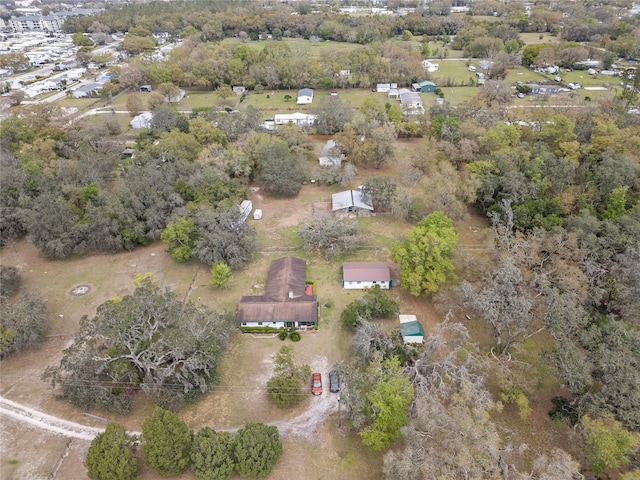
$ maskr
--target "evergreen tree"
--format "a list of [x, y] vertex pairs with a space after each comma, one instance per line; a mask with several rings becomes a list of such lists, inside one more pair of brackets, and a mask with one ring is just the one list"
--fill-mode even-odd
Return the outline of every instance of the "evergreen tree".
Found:
[[85, 462], [88, 472], [88, 476], [93, 480], [131, 480], [139, 477], [140, 467], [137, 459], [132, 452], [133, 437], [128, 436], [123, 426], [109, 421], [104, 433], [97, 435], [90, 445]]
[[156, 406], [152, 415], [145, 420], [142, 427], [142, 435], [141, 439], [142, 453], [146, 464], [162, 476], [176, 476], [181, 474], [189, 463], [192, 440], [192, 433], [184, 422], [173, 413]]
[[234, 439], [231, 434], [224, 432], [217, 432], [208, 427], [204, 427], [196, 433], [191, 451], [191, 468], [198, 480], [225, 480], [233, 474], [235, 466], [233, 458]]
[[236, 433], [235, 446], [234, 450], [236, 463], [236, 470], [239, 475], [243, 477], [266, 477], [271, 473], [273, 466], [282, 454], [282, 445], [279, 438], [279, 433], [276, 426], [270, 426], [260, 423], [250, 423]]

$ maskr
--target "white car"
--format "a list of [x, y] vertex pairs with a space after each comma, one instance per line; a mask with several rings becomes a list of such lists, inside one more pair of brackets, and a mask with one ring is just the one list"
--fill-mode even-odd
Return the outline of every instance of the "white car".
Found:
[[476, 67], [472, 65], [471, 64], [468, 68], [468, 69], [470, 72], [474, 72], [476, 71]]

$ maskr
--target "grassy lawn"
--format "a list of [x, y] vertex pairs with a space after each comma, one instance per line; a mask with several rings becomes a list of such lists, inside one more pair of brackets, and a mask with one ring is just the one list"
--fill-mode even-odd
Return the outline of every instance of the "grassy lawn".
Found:
[[[541, 34], [534, 32], [529, 33], [520, 33], [519, 36], [521, 40], [527, 44], [552, 43], [560, 43], [562, 40], [558, 37], [547, 33]], [[540, 37], [542, 35], [542, 40]]]

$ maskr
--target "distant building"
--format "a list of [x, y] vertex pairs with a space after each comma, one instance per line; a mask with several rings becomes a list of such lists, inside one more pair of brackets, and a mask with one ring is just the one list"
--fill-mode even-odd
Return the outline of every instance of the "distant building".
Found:
[[431, 93], [435, 92], [437, 87], [435, 83], [434, 82], [425, 80], [421, 82], [412, 84], [412, 86], [415, 92], [426, 93]]
[[90, 97], [102, 89], [104, 85], [101, 83], [95, 82], [91, 82], [80, 86], [71, 91], [72, 98], [77, 98]]
[[249, 216], [253, 208], [252, 206], [252, 202], [249, 200], [243, 200], [239, 206], [239, 207], [241, 214], [240, 221], [244, 223]]
[[402, 109], [405, 113], [414, 114], [419, 114], [424, 113], [424, 108], [422, 100], [418, 93], [414, 92], [403, 92], [405, 93], [400, 93], [399, 98]]
[[432, 73], [437, 72], [439, 69], [439, 64], [430, 62], [429, 60], [424, 60], [423, 59], [422, 64], [424, 68], [427, 72]]
[[292, 114], [278, 114], [274, 115], [274, 123], [276, 126], [279, 125], [294, 124], [301, 127], [312, 127], [317, 117], [318, 116], [311, 114], [306, 114], [297, 112]]
[[297, 104], [311, 104], [313, 100], [314, 93], [312, 89], [308, 88], [304, 88], [299, 90], [297, 97]]

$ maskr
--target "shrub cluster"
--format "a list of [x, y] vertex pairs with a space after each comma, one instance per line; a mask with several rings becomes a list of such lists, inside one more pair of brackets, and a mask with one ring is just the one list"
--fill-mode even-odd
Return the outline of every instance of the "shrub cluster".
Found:
[[[267, 477], [283, 451], [277, 427], [256, 423], [249, 423], [234, 435], [226, 432], [217, 432], [207, 426], [194, 434], [181, 419], [169, 411], [156, 407], [143, 424], [140, 444], [144, 463], [162, 476], [179, 476], [189, 467], [199, 480], [211, 479], [226, 480], [235, 473], [243, 477]], [[134, 453], [135, 437], [128, 435], [121, 425], [109, 422], [105, 432], [96, 437], [89, 448], [85, 463], [91, 480], [132, 480], [139, 477], [140, 466]]]

